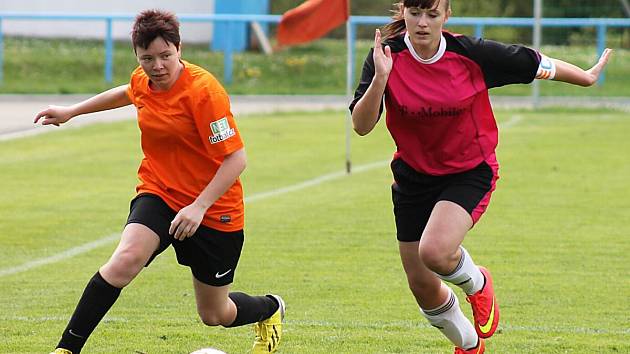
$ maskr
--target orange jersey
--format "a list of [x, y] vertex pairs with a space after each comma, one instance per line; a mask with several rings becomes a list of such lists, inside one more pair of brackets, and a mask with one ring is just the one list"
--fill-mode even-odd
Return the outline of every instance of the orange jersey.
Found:
[[[140, 182], [136, 189], [138, 194], [149, 193], [159, 195], [171, 209], [177, 211], [191, 204], [214, 177], [226, 156], [240, 149], [244, 146], [230, 109], [229, 97], [218, 81], [208, 72], [202, 68], [184, 61], [184, 69], [174, 85], [167, 91], [155, 91], [149, 87], [149, 79], [140, 66], [132, 73], [127, 94], [137, 109], [138, 124], [141, 131], [141, 143], [144, 156], [138, 171]], [[243, 193], [239, 178], [206, 212], [202, 224], [221, 231], [236, 231], [244, 228], [244, 216]]]

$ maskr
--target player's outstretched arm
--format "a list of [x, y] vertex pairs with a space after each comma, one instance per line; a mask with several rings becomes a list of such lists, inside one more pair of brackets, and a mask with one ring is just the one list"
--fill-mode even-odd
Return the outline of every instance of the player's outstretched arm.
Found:
[[76, 116], [83, 114], [97, 112], [122, 107], [132, 103], [126, 93], [128, 85], [125, 84], [103, 92], [76, 104], [69, 106], [58, 106], [52, 105], [38, 113], [34, 119], [34, 123], [38, 123], [41, 119], [41, 125], [54, 125], [58, 126]]
[[612, 53], [612, 49], [606, 48], [596, 64], [591, 68], [587, 70], [584, 70], [574, 65], [558, 59], [553, 58], [556, 68], [555, 78], [552, 80], [566, 82], [572, 84], [586, 87], [594, 85], [598, 80], [602, 71], [603, 71], [609, 60]]

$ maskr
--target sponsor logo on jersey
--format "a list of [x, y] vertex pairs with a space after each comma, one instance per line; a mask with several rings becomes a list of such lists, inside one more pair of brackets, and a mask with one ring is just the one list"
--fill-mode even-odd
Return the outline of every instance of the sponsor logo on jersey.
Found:
[[467, 108], [447, 107], [439, 107], [439, 109], [432, 107], [422, 107], [416, 111], [409, 110], [409, 109], [406, 105], [401, 106], [401, 111], [402, 115], [407, 117], [424, 119], [427, 118], [454, 118], [459, 116], [466, 112]]
[[210, 143], [213, 144], [221, 142], [226, 140], [235, 135], [235, 129], [230, 127], [227, 117], [225, 117], [210, 123], [210, 126], [212, 134], [209, 138]]

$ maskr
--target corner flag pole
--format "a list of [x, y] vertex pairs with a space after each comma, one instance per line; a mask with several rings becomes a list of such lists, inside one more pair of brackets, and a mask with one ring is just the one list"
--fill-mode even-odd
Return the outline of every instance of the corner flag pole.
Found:
[[[352, 99], [353, 69], [354, 52], [353, 29], [351, 22], [351, 17], [349, 16], [346, 23], [347, 43], [347, 69], [346, 76], [347, 74], [346, 87], [346, 96], [349, 103]], [[352, 117], [348, 109], [346, 112], [346, 157], [346, 171], [349, 175], [352, 169], [351, 152]]]

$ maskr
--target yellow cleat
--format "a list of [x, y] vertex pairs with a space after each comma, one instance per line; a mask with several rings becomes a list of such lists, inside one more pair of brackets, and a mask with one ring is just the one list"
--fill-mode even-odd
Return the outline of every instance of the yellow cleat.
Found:
[[66, 349], [61, 348], [57, 348], [56, 350], [49, 354], [72, 354], [72, 352]]
[[252, 351], [253, 354], [273, 353], [276, 351], [282, 335], [282, 324], [285, 314], [285, 304], [281, 297], [276, 295], [271, 295], [276, 299], [279, 304], [279, 309], [268, 319], [258, 322], [254, 326], [254, 330], [256, 335], [254, 345]]

